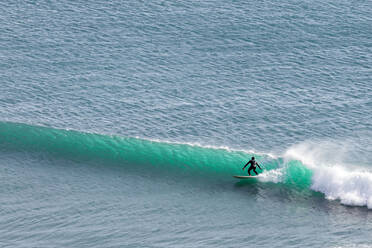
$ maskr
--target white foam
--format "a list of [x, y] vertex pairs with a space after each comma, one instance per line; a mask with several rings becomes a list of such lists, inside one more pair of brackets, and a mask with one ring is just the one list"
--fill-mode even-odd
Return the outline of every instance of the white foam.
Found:
[[259, 174], [258, 177], [260, 181], [264, 182], [268, 182], [279, 183], [283, 181], [285, 173], [284, 172], [284, 168], [278, 168], [280, 169], [268, 170], [264, 171], [264, 172]]
[[258, 155], [270, 157], [270, 158], [275, 159], [278, 157], [272, 153], [260, 152], [253, 150], [249, 150], [232, 148], [228, 146], [208, 145], [203, 144], [196, 142], [183, 142], [164, 140], [160, 139], [146, 138], [142, 138], [137, 136], [134, 138], [147, 140], [152, 142], [161, 143], [171, 144], [186, 145], [196, 147], [204, 148], [208, 149], [223, 150], [230, 152], [241, 152], [249, 154], [253, 154]]
[[338, 144], [328, 142], [307, 142], [291, 147], [285, 154], [285, 159], [295, 159], [300, 161], [306, 166], [313, 171], [312, 182], [311, 189], [324, 193], [327, 199], [334, 200], [340, 200], [341, 204], [356, 206], [366, 206], [372, 210], [372, 173], [368, 167], [361, 167], [351, 164], [344, 164], [342, 158], [348, 153], [346, 147]]

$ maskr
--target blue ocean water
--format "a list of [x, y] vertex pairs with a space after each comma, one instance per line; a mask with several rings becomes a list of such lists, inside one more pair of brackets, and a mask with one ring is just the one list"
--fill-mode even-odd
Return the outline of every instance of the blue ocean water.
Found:
[[[0, 9], [0, 247], [313, 247], [369, 247], [372, 242], [372, 162], [372, 3], [368, 1], [266, 1], [254, 2], [238, 1], [1, 1]], [[264, 169], [257, 179], [241, 181], [231, 176], [246, 173], [241, 168], [254, 155]]]

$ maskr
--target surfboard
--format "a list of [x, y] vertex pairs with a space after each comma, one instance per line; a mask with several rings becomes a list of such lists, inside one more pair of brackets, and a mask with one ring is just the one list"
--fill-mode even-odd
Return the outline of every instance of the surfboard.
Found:
[[247, 179], [256, 178], [259, 176], [245, 176], [233, 175], [233, 177], [240, 179]]

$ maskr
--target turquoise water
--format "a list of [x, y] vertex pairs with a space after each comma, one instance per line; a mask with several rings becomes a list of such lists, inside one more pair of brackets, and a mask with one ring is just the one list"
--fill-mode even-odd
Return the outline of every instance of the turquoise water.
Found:
[[[0, 247], [369, 247], [371, 243], [372, 173], [372, 76], [372, 4], [367, 1], [269, 1], [255, 2], [235, 1], [128, 1], [61, 1], [0, 2], [0, 211]], [[231, 175], [246, 174], [241, 169], [251, 156], [255, 156], [264, 169], [256, 180], [238, 181]]]

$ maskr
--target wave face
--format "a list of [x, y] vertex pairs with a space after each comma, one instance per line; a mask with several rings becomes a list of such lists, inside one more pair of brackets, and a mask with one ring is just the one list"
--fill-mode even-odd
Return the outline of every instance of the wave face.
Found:
[[[79, 161], [100, 161], [104, 163], [111, 163], [134, 166], [138, 167], [149, 166], [163, 170], [176, 170], [179, 172], [196, 175], [197, 174], [219, 176], [237, 173], [237, 169], [241, 170], [242, 164], [253, 154], [243, 151], [233, 151], [226, 148], [206, 147], [202, 147], [198, 145], [163, 142], [150, 140], [80, 132], [71, 130], [65, 130], [14, 123], [0, 123], [0, 144], [3, 149], [9, 149], [23, 151], [29, 151], [44, 152], [56, 156]], [[269, 159], [270, 156], [255, 154], [260, 159]], [[275, 167], [277, 161], [274, 160], [269, 167]]]
[[341, 204], [372, 207], [372, 173], [365, 167], [353, 167], [351, 172], [342, 164], [324, 162], [324, 146], [328, 146], [328, 143], [322, 146], [306, 143], [291, 147], [283, 156], [276, 157], [269, 154], [261, 154], [250, 151], [234, 150], [224, 147], [205, 147], [193, 144], [185, 144], [124, 137], [50, 128], [17, 123], [1, 122], [0, 127], [0, 150], [10, 150], [47, 153], [52, 156], [82, 162], [97, 161], [101, 163], [116, 164], [126, 166], [130, 169], [138, 170], [150, 168], [164, 175], [180, 175], [194, 179], [201, 178], [205, 180], [213, 179], [233, 181], [231, 175], [244, 173], [240, 170], [244, 164], [251, 156], [255, 156], [264, 168], [264, 172], [259, 175], [259, 181], [263, 183], [274, 183], [287, 185], [295, 189], [310, 189], [324, 194], [327, 199], [334, 200], [340, 200]]

